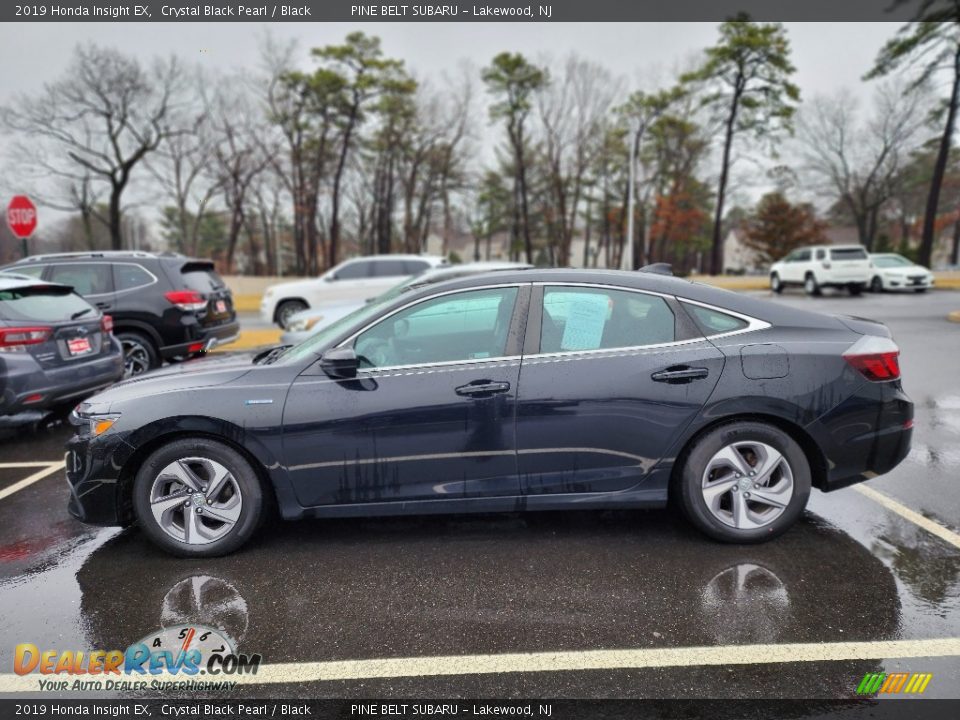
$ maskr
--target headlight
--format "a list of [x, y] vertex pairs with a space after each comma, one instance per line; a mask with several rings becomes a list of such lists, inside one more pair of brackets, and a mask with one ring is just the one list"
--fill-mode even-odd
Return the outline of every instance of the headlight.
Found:
[[80, 427], [86, 426], [90, 435], [94, 437], [100, 436], [110, 430], [120, 417], [120, 412], [108, 412], [102, 403], [98, 409], [97, 404], [80, 403], [70, 415], [71, 424]]

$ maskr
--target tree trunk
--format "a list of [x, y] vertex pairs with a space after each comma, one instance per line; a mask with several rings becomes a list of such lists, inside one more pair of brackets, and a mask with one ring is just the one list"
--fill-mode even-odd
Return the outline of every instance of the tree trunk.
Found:
[[726, 123], [726, 127], [720, 179], [719, 183], [711, 249], [710, 274], [717, 275], [722, 274], [722, 252], [723, 248], [722, 223], [726, 188], [728, 181], [730, 155], [735, 126], [742, 87], [742, 79], [738, 78], [731, 105], [731, 109]]
[[960, 264], [960, 212], [954, 225], [952, 249], [950, 257], [950, 265], [953, 266]]
[[944, 130], [941, 139], [927, 202], [922, 235], [918, 256], [918, 263], [930, 267], [935, 237], [935, 225], [940, 193], [949, 155], [960, 93], [960, 47], [954, 52], [954, 72], [952, 88]]
[[355, 99], [350, 111], [348, 122], [344, 130], [343, 142], [337, 168], [334, 177], [331, 200], [331, 210], [330, 233], [328, 247], [328, 267], [334, 266], [337, 262], [340, 230], [339, 215], [339, 209], [341, 189], [341, 185], [353, 130], [357, 118], [359, 107], [359, 100]]
[[112, 250], [118, 251], [123, 249], [121, 222], [120, 202], [123, 189], [123, 185], [116, 182], [112, 184], [108, 213], [109, 226]]

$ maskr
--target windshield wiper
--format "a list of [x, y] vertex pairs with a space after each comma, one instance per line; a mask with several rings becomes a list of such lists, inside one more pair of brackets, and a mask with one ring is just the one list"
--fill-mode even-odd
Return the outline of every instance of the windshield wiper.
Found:
[[87, 308], [76, 312], [71, 315], [70, 319], [75, 320], [92, 311], [92, 308]]
[[254, 357], [253, 362], [255, 364], [269, 364], [275, 360], [285, 351], [293, 345], [287, 344], [274, 347], [262, 352]]

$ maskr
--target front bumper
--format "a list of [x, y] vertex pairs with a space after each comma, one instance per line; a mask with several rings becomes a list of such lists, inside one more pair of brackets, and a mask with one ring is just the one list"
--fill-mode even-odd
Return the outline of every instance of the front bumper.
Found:
[[[117, 382], [123, 376], [123, 356], [119, 344], [114, 340], [111, 351], [94, 358], [54, 367], [43, 367], [29, 354], [16, 355], [8, 354], [4, 356], [0, 376], [0, 415], [13, 414], [29, 410], [44, 410], [77, 401]], [[41, 396], [35, 401], [34, 396]]]
[[903, 392], [900, 381], [890, 382], [866, 382], [850, 397], [812, 423], [806, 428], [824, 453], [827, 462], [826, 475], [821, 490], [830, 491], [868, 480], [891, 471], [908, 455], [911, 447], [914, 407], [908, 396]]
[[132, 508], [123, 503], [120, 488], [122, 468], [135, 450], [123, 440], [122, 435], [109, 431], [98, 437], [79, 432], [67, 441], [65, 458], [67, 483], [70, 491], [68, 510], [71, 515], [85, 523], [99, 525], [125, 525], [132, 521]]

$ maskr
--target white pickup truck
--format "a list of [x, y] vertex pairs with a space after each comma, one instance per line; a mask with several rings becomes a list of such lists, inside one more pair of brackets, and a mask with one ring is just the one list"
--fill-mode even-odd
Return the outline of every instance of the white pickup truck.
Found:
[[871, 278], [872, 264], [865, 248], [860, 245], [826, 245], [798, 248], [781, 260], [773, 264], [770, 269], [770, 288], [775, 293], [781, 293], [786, 285], [802, 286], [808, 295], [819, 295], [823, 287], [845, 288], [853, 295], [859, 295], [868, 285]]

